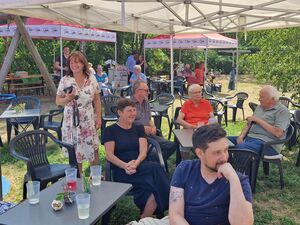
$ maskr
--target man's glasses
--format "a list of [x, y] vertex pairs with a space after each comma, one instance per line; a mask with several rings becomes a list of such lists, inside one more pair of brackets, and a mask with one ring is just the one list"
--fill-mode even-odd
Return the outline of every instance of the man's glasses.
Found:
[[144, 91], [149, 92], [149, 89], [137, 89], [140, 90]]

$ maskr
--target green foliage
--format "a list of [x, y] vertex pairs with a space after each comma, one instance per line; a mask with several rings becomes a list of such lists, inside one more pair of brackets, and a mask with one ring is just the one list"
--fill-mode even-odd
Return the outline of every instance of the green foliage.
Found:
[[300, 46], [300, 28], [291, 28], [287, 29], [279, 29], [248, 33], [249, 40], [246, 44], [249, 46], [254, 46], [259, 48], [258, 52], [254, 54], [243, 56], [242, 60], [258, 80], [263, 81], [267, 81], [275, 86], [283, 92], [292, 92], [292, 97], [299, 100], [300, 98], [300, 54], [299, 50]]

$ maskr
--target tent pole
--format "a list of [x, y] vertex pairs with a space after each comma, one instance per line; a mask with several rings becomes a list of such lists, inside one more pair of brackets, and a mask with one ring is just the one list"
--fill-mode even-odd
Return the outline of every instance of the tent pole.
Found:
[[146, 51], [145, 47], [143, 47], [144, 61], [144, 74], [146, 77], [146, 68], [145, 64], [146, 60]]
[[[174, 95], [174, 78], [173, 61], [173, 32], [174, 34], [173, 26], [171, 26], [170, 29], [170, 66], [171, 82], [171, 94]], [[172, 119], [174, 115], [174, 104], [172, 104], [171, 117]]]
[[63, 47], [62, 45], [63, 45], [62, 41], [62, 37], [60, 37], [60, 60], [61, 64], [60, 62], [61, 72], [60, 74], [62, 79], [63, 76], [63, 55], [62, 51]]
[[174, 95], [174, 84], [173, 82], [174, 78], [173, 63], [173, 34], [171, 34], [170, 37], [170, 70], [171, 74], [170, 72], [171, 76], [171, 94]]
[[236, 90], [238, 89], [238, 85], [237, 84], [238, 84], [237, 80], [238, 82], [239, 67], [239, 45], [238, 36], [238, 32], [236, 32], [237, 49], [236, 57]]
[[114, 59], [115, 57], [115, 62], [117, 65], [117, 42], [115, 42], [115, 54]]
[[181, 53], [181, 47], [179, 50], [179, 65], [181, 62], [181, 55], [182, 51]]
[[[205, 54], [205, 67], [204, 76], [203, 87], [206, 91], [205, 84], [207, 71], [207, 67], [208, 55], [208, 46], [207, 46], [206, 45]], [[207, 44], [208, 45], [208, 42]]]

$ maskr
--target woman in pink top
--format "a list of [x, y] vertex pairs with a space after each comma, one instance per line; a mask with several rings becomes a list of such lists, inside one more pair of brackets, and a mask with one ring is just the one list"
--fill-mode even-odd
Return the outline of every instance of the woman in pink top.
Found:
[[188, 83], [189, 85], [194, 84], [196, 84], [203, 85], [204, 77], [204, 73], [205, 67], [203, 62], [197, 62], [195, 65], [195, 70], [193, 76], [189, 76], [188, 79]]

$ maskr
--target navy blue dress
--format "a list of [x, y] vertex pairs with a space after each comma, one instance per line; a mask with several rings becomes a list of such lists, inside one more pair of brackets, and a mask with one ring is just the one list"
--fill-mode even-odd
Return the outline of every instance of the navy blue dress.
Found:
[[[126, 174], [125, 170], [113, 165], [112, 166], [113, 177], [115, 181], [120, 182], [129, 183], [133, 185], [133, 191], [134, 201], [141, 211], [143, 211], [146, 203], [150, 195], [153, 194], [157, 204], [157, 212], [164, 212], [168, 207], [170, 183], [166, 173], [161, 165], [156, 162], [146, 161], [145, 160], [138, 166], [136, 174], [130, 175]], [[111, 141], [115, 141], [115, 148], [114, 153], [121, 161], [128, 162], [137, 159], [139, 152], [139, 138], [145, 137], [144, 128], [142, 125], [132, 125], [132, 128], [128, 129], [124, 129], [116, 124], [113, 124], [105, 129], [103, 136], [103, 143]]]

